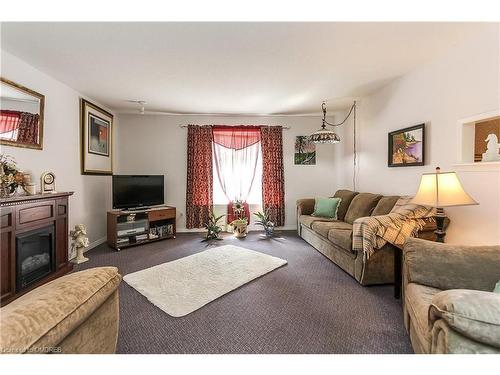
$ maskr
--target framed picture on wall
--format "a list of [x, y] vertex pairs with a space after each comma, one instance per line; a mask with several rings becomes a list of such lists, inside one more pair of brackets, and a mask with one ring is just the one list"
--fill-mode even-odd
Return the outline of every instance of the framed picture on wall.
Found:
[[419, 166], [423, 166], [425, 161], [425, 124], [421, 124], [410, 127], [391, 132], [388, 135], [388, 167], [398, 167]]
[[294, 165], [316, 165], [316, 146], [314, 143], [309, 141], [308, 136], [296, 136], [294, 158]]
[[84, 99], [80, 99], [81, 144], [81, 162], [82, 174], [105, 175], [111, 175], [113, 171], [112, 139], [113, 133], [113, 115], [96, 105]]

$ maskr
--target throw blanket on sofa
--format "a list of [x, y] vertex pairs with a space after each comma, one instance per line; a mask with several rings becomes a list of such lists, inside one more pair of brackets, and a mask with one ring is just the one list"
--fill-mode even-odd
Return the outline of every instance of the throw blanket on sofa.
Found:
[[376, 250], [380, 248], [388, 242], [398, 247], [402, 247], [407, 238], [415, 236], [424, 226], [426, 221], [433, 220], [435, 213], [435, 209], [409, 203], [412, 197], [401, 197], [396, 203], [390, 213], [386, 215], [365, 217], [355, 220], [353, 224], [353, 251], [363, 251], [364, 259], [368, 259]]

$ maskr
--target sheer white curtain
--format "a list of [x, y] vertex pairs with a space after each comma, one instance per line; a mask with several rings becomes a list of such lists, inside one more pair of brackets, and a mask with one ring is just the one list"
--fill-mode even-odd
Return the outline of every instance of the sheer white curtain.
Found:
[[239, 127], [214, 127], [213, 157], [214, 169], [214, 204], [226, 204], [231, 201], [240, 200], [252, 204], [260, 204], [262, 200], [262, 155], [260, 141], [260, 136], [258, 128], [252, 127]]

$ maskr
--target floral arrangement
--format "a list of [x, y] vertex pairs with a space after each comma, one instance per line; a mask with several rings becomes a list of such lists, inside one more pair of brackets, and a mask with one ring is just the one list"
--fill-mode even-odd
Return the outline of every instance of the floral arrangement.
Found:
[[19, 186], [24, 187], [25, 183], [25, 174], [18, 169], [17, 164], [13, 157], [9, 155], [0, 154], [0, 197], [6, 197], [14, 194]]
[[234, 214], [237, 218], [241, 218], [241, 217], [244, 213], [245, 209], [244, 206], [244, 202], [241, 200], [237, 199], [232, 202], [232, 206]]

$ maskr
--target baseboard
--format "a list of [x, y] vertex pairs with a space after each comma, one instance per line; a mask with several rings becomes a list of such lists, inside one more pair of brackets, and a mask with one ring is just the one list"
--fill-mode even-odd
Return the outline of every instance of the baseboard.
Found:
[[[189, 229], [185, 228], [179, 228], [175, 231], [178, 233], [201, 233], [206, 232], [206, 229], [202, 228]], [[297, 230], [297, 226], [295, 225], [288, 225], [290, 226], [277, 227], [276, 229], [277, 231], [282, 230]], [[264, 230], [258, 228], [251, 225], [249, 227], [249, 232], [258, 231], [262, 231]]]
[[84, 252], [88, 251], [106, 242], [107, 240], [106, 236], [96, 240], [90, 243], [89, 244], [89, 245], [85, 250]]

